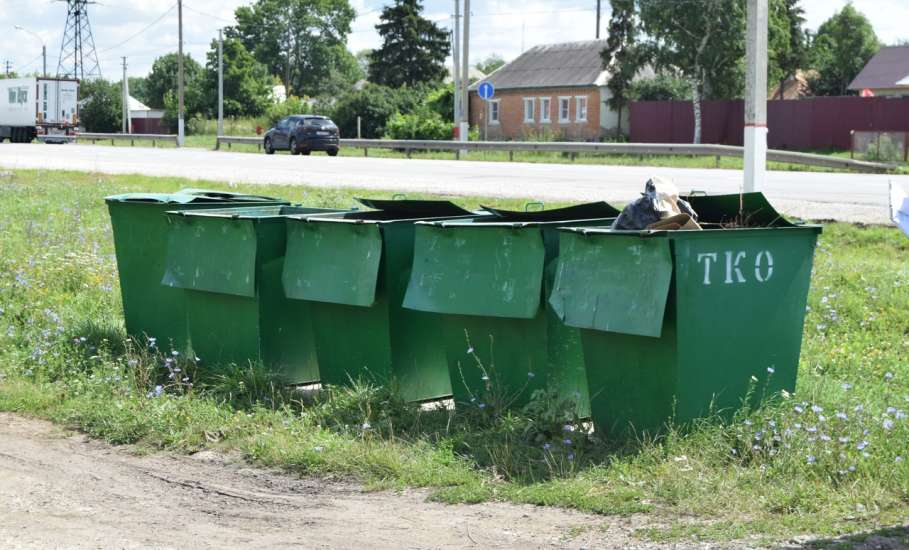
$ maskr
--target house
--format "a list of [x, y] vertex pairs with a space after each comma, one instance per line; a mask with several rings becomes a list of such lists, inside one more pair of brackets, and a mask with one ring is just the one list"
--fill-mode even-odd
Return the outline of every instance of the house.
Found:
[[166, 133], [162, 124], [162, 119], [164, 115], [164, 111], [159, 109], [153, 109], [145, 105], [135, 98], [129, 95], [128, 104], [131, 126], [130, 133], [143, 134], [161, 134]]
[[[476, 93], [478, 82], [470, 87], [469, 115], [471, 126], [479, 129], [481, 138], [492, 140], [513, 140], [536, 139], [552, 137], [559, 140], [595, 141], [617, 133], [619, 115], [607, 106], [606, 102], [611, 95], [605, 85], [608, 79], [600, 54], [606, 45], [605, 39], [535, 46], [526, 51], [513, 61], [494, 71], [483, 80], [495, 86], [495, 95], [491, 101], [482, 100]], [[628, 109], [622, 113], [622, 133], [628, 132]]]
[[867, 89], [875, 96], [902, 97], [909, 97], [909, 45], [904, 46], [882, 47], [869, 61], [862, 70], [850, 84], [848, 88], [860, 92]]
[[813, 69], [805, 71], [799, 69], [796, 74], [785, 79], [782, 83], [782, 85], [778, 84], [768, 95], [768, 99], [773, 100], [794, 100], [803, 99], [811, 96], [810, 81], [818, 76], [818, 72]]

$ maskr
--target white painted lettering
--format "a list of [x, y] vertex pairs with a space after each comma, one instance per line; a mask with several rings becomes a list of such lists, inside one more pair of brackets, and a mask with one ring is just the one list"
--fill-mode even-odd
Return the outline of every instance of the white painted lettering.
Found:
[[699, 253], [697, 257], [697, 262], [700, 263], [703, 258], [704, 262], [704, 285], [710, 285], [710, 271], [711, 261], [716, 263], [717, 259], [717, 253]]
[[736, 253], [733, 261], [733, 251], [725, 251], [726, 261], [726, 273], [725, 284], [731, 284], [734, 282], [732, 276], [734, 271], [736, 278], [736, 282], [741, 283], [745, 283], [746, 281], [741, 271], [738, 266], [740, 261], [746, 257], [746, 254], [743, 250]]
[[[773, 271], [773, 258], [771, 252], [768, 250], [758, 252], [755, 263], [755, 277], [760, 282], [766, 282], [772, 277]], [[763, 259], [766, 256], [766, 270], [762, 275]]]

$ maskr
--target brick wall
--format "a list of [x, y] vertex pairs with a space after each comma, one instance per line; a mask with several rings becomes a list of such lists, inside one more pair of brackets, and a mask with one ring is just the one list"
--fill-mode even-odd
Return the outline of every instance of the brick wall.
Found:
[[[574, 141], [598, 140], [604, 135], [600, 123], [600, 90], [596, 87], [583, 88], [505, 90], [496, 92], [494, 99], [499, 101], [499, 124], [487, 123], [487, 136], [489, 140], [525, 140], [536, 136], [555, 134], [559, 140]], [[470, 97], [470, 126], [479, 128], [481, 139], [484, 131], [483, 118], [488, 116], [489, 106], [472, 91]], [[577, 121], [577, 96], [587, 97], [587, 114], [586, 121]], [[534, 122], [524, 122], [524, 98], [534, 98]], [[560, 122], [559, 97], [569, 97], [569, 122]], [[542, 122], [541, 117], [541, 98], [550, 98], [550, 122]]]

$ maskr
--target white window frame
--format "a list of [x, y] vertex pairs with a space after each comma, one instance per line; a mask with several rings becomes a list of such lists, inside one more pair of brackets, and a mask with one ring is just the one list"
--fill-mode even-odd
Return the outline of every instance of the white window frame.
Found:
[[[500, 111], [501, 109], [500, 100], [496, 99], [497, 100], [488, 100], [488, 124], [493, 125], [499, 125], [501, 115]], [[495, 111], [496, 116], [497, 117], [493, 118], [493, 111]], [[495, 108], [494, 110], [493, 105]]]
[[[571, 96], [559, 96], [559, 102], [558, 106], [559, 112], [559, 123], [569, 123], [571, 119], [570, 118], [570, 112]], [[563, 103], [564, 103], [568, 112], [563, 116], [563, 112], [562, 107]]]
[[540, 97], [540, 123], [551, 123], [551, 97]]
[[[587, 122], [588, 118], [588, 107], [589, 105], [588, 96], [575, 96], [575, 122]], [[581, 105], [583, 102], [583, 118], [581, 118], [581, 111], [582, 113]]]
[[[536, 98], [532, 97], [524, 97], [522, 101], [523, 107], [523, 123], [533, 123], [536, 119], [535, 115], [536, 103]], [[529, 113], [528, 112], [528, 101], [530, 106]]]

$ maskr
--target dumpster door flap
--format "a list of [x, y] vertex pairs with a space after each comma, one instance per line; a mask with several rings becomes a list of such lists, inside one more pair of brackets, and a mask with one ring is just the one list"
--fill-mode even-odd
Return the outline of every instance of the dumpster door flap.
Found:
[[504, 225], [483, 225], [471, 226], [464, 224], [450, 226], [417, 224], [415, 229], [414, 262], [404, 302], [405, 308], [428, 312], [528, 319], [535, 317], [539, 311], [545, 254], [542, 233], [539, 228], [527, 228]]
[[256, 273], [257, 237], [252, 221], [214, 216], [185, 216], [177, 214], [168, 216], [169, 234], [166, 268], [162, 284], [172, 287], [250, 297], [256, 297]]
[[669, 239], [656, 237], [650, 238], [634, 235], [585, 234], [581, 232], [562, 231], [559, 261], [550, 303], [554, 311], [567, 325], [580, 328], [652, 337], [661, 337], [663, 320], [673, 270]]
[[285, 293], [288, 298], [366, 307], [374, 304], [382, 249], [382, 235], [378, 224], [335, 220], [318, 222], [316, 221], [288, 221], [288, 234], [283, 279]]

